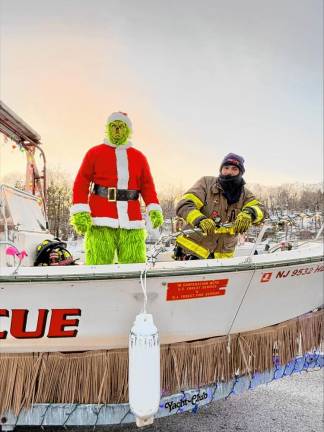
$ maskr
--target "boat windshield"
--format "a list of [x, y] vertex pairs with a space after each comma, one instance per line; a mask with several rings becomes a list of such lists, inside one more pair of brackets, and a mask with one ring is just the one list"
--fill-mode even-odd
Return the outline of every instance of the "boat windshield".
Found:
[[2, 206], [2, 210], [0, 214], [0, 231], [4, 231], [5, 227], [9, 229], [15, 229], [19, 231], [40, 232], [46, 231], [46, 223], [44, 215], [42, 211], [42, 203], [38, 198], [31, 194], [9, 186], [2, 185], [0, 191], [1, 192], [0, 199]]

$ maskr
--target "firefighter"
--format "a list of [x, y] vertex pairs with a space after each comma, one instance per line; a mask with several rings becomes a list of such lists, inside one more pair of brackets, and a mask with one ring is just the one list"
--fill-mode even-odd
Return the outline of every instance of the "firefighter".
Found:
[[[175, 258], [179, 260], [188, 259], [227, 258], [233, 257], [239, 234], [245, 233], [252, 224], [258, 225], [264, 220], [266, 213], [265, 207], [261, 203], [245, 186], [243, 175], [245, 170], [243, 157], [233, 153], [228, 153], [221, 162], [219, 177], [205, 176], [198, 180], [182, 197], [176, 207], [176, 214], [187, 222], [183, 229], [200, 228], [202, 232], [195, 232], [189, 235], [182, 235], [178, 237], [175, 252]], [[223, 228], [217, 229], [219, 224], [233, 223], [232, 234]]]

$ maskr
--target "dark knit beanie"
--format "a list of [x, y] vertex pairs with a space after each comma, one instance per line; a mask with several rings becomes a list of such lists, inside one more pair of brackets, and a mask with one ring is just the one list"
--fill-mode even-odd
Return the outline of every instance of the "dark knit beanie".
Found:
[[244, 174], [245, 170], [244, 163], [244, 159], [243, 157], [233, 153], [228, 153], [224, 158], [221, 164], [220, 169], [220, 170], [224, 167], [222, 166], [231, 165], [238, 167], [242, 175]]

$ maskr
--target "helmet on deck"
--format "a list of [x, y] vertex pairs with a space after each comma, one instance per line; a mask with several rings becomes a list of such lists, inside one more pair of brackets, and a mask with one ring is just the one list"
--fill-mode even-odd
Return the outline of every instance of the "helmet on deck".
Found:
[[66, 248], [66, 243], [57, 238], [51, 240], [47, 239], [41, 242], [36, 248], [36, 258], [33, 266], [51, 266], [74, 265], [75, 262], [72, 255]]

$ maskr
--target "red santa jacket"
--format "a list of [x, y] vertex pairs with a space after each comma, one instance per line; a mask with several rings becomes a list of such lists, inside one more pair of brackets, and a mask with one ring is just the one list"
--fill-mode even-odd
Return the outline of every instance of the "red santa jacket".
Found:
[[86, 211], [91, 212], [92, 219], [94, 225], [103, 226], [107, 226], [115, 228], [136, 229], [144, 228], [145, 224], [141, 213], [139, 200], [122, 201], [112, 202], [106, 198], [89, 192], [90, 183], [95, 183], [107, 187], [115, 187], [118, 189], [123, 189], [138, 190], [141, 194], [144, 201], [147, 207], [147, 212], [154, 210], [161, 210], [157, 196], [153, 180], [148, 163], [144, 155], [139, 151], [132, 147], [129, 141], [127, 144], [117, 147], [115, 145], [108, 143], [101, 144], [90, 149], [85, 156], [82, 163], [75, 180], [73, 190], [73, 205], [71, 208], [71, 214]]

